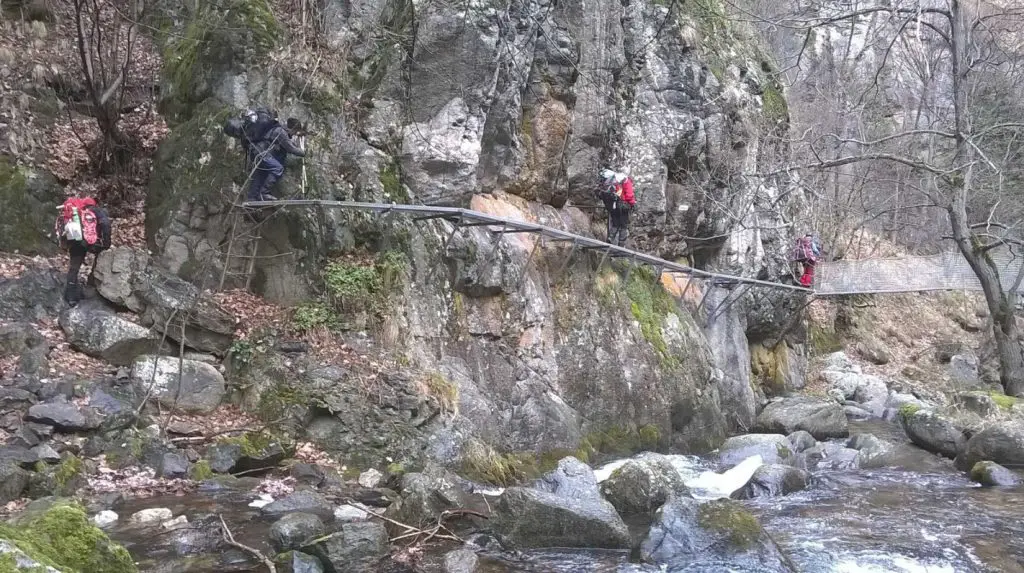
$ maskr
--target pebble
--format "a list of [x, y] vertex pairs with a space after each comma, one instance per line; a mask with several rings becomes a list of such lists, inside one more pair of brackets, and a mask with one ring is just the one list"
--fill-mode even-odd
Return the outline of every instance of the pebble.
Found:
[[379, 486], [384, 476], [381, 472], [375, 469], [370, 469], [359, 474], [358, 481], [359, 485], [365, 488], [372, 489]]

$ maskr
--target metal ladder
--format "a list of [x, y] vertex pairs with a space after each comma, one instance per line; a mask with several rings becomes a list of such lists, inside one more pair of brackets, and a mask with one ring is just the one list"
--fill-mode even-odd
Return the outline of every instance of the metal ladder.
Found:
[[262, 237], [261, 232], [261, 224], [252, 219], [251, 215], [245, 207], [234, 205], [231, 212], [231, 229], [226, 249], [224, 253], [224, 261], [220, 278], [218, 290], [222, 290], [229, 279], [234, 280], [244, 278], [244, 287], [247, 291], [250, 286], [254, 269], [260, 241]]

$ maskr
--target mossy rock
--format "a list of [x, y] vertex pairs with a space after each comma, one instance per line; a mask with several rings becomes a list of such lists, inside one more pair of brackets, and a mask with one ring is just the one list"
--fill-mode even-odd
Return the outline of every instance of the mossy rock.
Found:
[[50, 496], [72, 496], [79, 489], [86, 485], [85, 476], [83, 470], [83, 463], [78, 457], [66, 452], [62, 457], [61, 462], [53, 466], [48, 466], [42, 462], [37, 463], [36, 472], [30, 479], [28, 491], [30, 497], [35, 498]]
[[[31, 511], [9, 524], [0, 525], [0, 539], [12, 543], [29, 557], [40, 564], [58, 569], [65, 573], [135, 573], [137, 569], [130, 554], [121, 546], [110, 541], [104, 533], [90, 523], [84, 510], [79, 506], [63, 501], [58, 501], [41, 511]], [[0, 561], [0, 571], [4, 570], [2, 561]]]
[[698, 524], [705, 529], [725, 534], [732, 546], [739, 550], [746, 550], [753, 546], [765, 532], [756, 518], [739, 503], [729, 500], [714, 500], [701, 505], [698, 512]]
[[5, 156], [0, 156], [0, 210], [3, 214], [0, 224], [0, 243], [5, 251], [17, 251], [26, 255], [49, 255], [57, 252], [57, 244], [51, 236], [56, 213], [56, 208], [62, 199], [62, 189], [51, 175], [15, 165], [11, 159]]

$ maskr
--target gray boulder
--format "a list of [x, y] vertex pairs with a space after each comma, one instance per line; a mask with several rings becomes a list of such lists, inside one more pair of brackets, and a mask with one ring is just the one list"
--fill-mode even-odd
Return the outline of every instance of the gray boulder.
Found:
[[158, 353], [170, 347], [165, 343], [161, 349], [161, 336], [153, 330], [141, 326], [110, 311], [91, 304], [84, 303], [60, 313], [59, 322], [70, 345], [81, 352], [117, 365], [127, 365], [140, 355]]
[[754, 455], [760, 455], [764, 463], [774, 464], [792, 462], [794, 458], [790, 442], [785, 435], [777, 434], [747, 434], [732, 437], [726, 440], [719, 448], [719, 460], [722, 466], [733, 466]]
[[850, 438], [847, 443], [847, 447], [858, 451], [857, 461], [857, 465], [862, 468], [873, 468], [884, 467], [890, 464], [893, 460], [896, 450], [894, 445], [882, 440], [871, 434], [856, 434]]
[[761, 572], [776, 573], [793, 573], [795, 569], [773, 540], [764, 530], [758, 520], [737, 502], [730, 500], [720, 500], [702, 503], [689, 498], [673, 498], [658, 511], [655, 522], [641, 546], [641, 555], [644, 561], [667, 566], [680, 571], [733, 571], [747, 573]]
[[80, 408], [72, 403], [64, 402], [52, 402], [50, 403], [38, 404], [30, 407], [26, 416], [26, 420], [51, 426], [66, 432], [90, 431], [100, 427], [101, 418], [90, 408]]
[[60, 454], [52, 447], [48, 444], [40, 444], [31, 448], [30, 451], [36, 456], [37, 461], [49, 464], [54, 464], [60, 462]]
[[457, 486], [455, 480], [444, 474], [436, 475], [414, 472], [402, 476], [400, 498], [386, 509], [385, 516], [395, 520], [416, 527], [436, 523], [438, 517], [443, 511], [460, 507], [466, 507], [468, 494]]
[[291, 573], [324, 573], [324, 569], [319, 559], [312, 555], [298, 551], [291, 551]]
[[738, 499], [747, 499], [759, 497], [774, 497], [788, 494], [805, 489], [810, 481], [810, 474], [806, 471], [792, 466], [779, 464], [764, 464], [757, 469], [749, 482], [731, 497]]
[[152, 395], [158, 399], [161, 405], [169, 408], [174, 407], [185, 412], [196, 413], [208, 413], [214, 410], [222, 401], [226, 393], [225, 379], [214, 366], [202, 362], [168, 357], [146, 356], [139, 357], [133, 364], [131, 374], [134, 382], [141, 391], [148, 392], [152, 385]]
[[0, 318], [7, 320], [33, 322], [58, 314], [64, 305], [63, 296], [65, 277], [61, 271], [52, 268], [28, 270], [16, 279], [0, 279]]
[[209, 447], [206, 455], [212, 471], [216, 473], [230, 473], [234, 468], [243, 455], [241, 445], [230, 443], [219, 443]]
[[157, 469], [159, 476], [172, 479], [187, 477], [189, 469], [189, 463], [186, 457], [182, 454], [174, 452], [167, 452], [161, 456], [159, 465]]
[[18, 371], [27, 374], [38, 374], [47, 366], [47, 356], [50, 349], [48, 341], [32, 324], [21, 322], [0, 325], [0, 356], [19, 356]]
[[273, 524], [270, 529], [270, 541], [275, 550], [279, 552], [299, 548], [318, 537], [326, 533], [326, 527], [319, 516], [307, 513], [298, 512], [287, 514]]
[[965, 471], [969, 470], [977, 463], [981, 461], [989, 461], [1009, 467], [1019, 467], [1024, 466], [1024, 421], [1018, 420], [993, 422], [967, 440], [963, 453], [955, 459], [957, 467]]
[[293, 513], [303, 513], [312, 514], [325, 521], [333, 520], [333, 505], [323, 496], [316, 492], [308, 490], [298, 490], [261, 508], [261, 513], [266, 516], [281, 516]]
[[0, 504], [5, 504], [11, 501], [21, 498], [24, 491], [29, 485], [31, 474], [14, 463], [9, 461], [0, 461]]
[[562, 547], [625, 549], [630, 548], [630, 536], [626, 525], [610, 503], [600, 498], [578, 499], [559, 496], [552, 493], [517, 487], [507, 488], [500, 497], [494, 509], [491, 519], [494, 530], [516, 546], [523, 548]]
[[158, 266], [144, 250], [125, 247], [115, 247], [100, 254], [96, 260], [94, 274], [99, 294], [108, 300], [136, 312], [144, 326], [150, 326], [166, 334], [168, 338], [180, 342], [184, 320], [184, 343], [189, 347], [205, 352], [224, 353], [232, 343], [235, 324], [235, 318], [223, 309], [206, 293], [184, 280]]
[[955, 458], [964, 447], [965, 439], [962, 430], [950, 420], [932, 410], [909, 407], [905, 407], [900, 410], [899, 419], [907, 435], [914, 444], [928, 451], [942, 455], [949, 458]]
[[811, 434], [803, 430], [799, 430], [788, 435], [787, 439], [791, 445], [794, 452], [801, 453], [817, 445], [817, 442]]
[[950, 377], [954, 384], [961, 388], [968, 389], [983, 388], [985, 385], [980, 378], [978, 358], [972, 353], [962, 353], [952, 356], [948, 366], [948, 370]]
[[833, 401], [818, 398], [798, 396], [785, 398], [769, 403], [757, 417], [755, 432], [789, 434], [798, 430], [805, 430], [818, 440], [833, 438], [847, 437], [849, 432], [847, 419], [841, 405]]
[[0, 562], [5, 565], [4, 571], [9, 571], [13, 573], [25, 572], [26, 573], [61, 573], [61, 571], [42, 563], [31, 557], [13, 543], [5, 539], [0, 539]]
[[988, 417], [999, 412], [999, 406], [993, 397], [985, 392], [970, 391], [957, 393], [954, 399], [954, 403], [965, 410], [982, 417]]
[[653, 453], [645, 453], [631, 459], [617, 469], [601, 485], [601, 493], [621, 515], [647, 515], [652, 513], [672, 496], [688, 494], [688, 490], [678, 472], [664, 455]]
[[536, 481], [534, 485], [535, 489], [552, 493], [560, 496], [574, 498], [591, 498], [599, 496], [599, 487], [593, 471], [588, 465], [573, 457], [565, 457], [559, 461], [556, 468]]
[[465, 549], [459, 549], [448, 552], [444, 558], [444, 573], [476, 573], [479, 565], [479, 559], [475, 552]]
[[827, 370], [821, 374], [835, 391], [845, 400], [852, 400], [875, 417], [880, 417], [885, 410], [889, 394], [889, 390], [884, 380], [876, 376], [849, 371]]
[[970, 476], [972, 480], [979, 483], [984, 486], [1019, 486], [1022, 482], [1020, 478], [1012, 471], [994, 462], [988, 461], [980, 461], [973, 466], [970, 472]]
[[318, 557], [323, 565], [325, 573], [370, 573], [378, 570], [377, 565], [389, 552], [389, 536], [383, 525], [375, 522], [351, 522], [342, 525], [341, 530], [320, 541], [313, 546], [306, 549]]
[[808, 469], [833, 470], [845, 470], [858, 468], [860, 463], [858, 451], [833, 442], [824, 442], [804, 452], [807, 461]]

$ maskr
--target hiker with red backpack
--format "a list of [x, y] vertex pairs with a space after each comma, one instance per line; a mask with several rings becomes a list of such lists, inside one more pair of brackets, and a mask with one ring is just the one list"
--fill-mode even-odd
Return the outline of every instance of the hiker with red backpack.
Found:
[[598, 197], [603, 202], [608, 213], [608, 223], [607, 242], [624, 248], [628, 235], [628, 226], [629, 214], [636, 202], [633, 187], [633, 180], [624, 173], [618, 173], [609, 169], [603, 169], [600, 173], [600, 186], [597, 193]]
[[810, 233], [806, 233], [803, 237], [798, 238], [796, 242], [790, 259], [801, 267], [797, 269], [802, 271], [799, 281], [800, 285], [809, 288], [813, 287], [815, 268], [816, 264], [821, 255], [822, 251], [820, 242], [814, 234]]
[[58, 208], [60, 212], [55, 223], [55, 233], [59, 238], [60, 247], [68, 251], [70, 259], [64, 298], [69, 305], [75, 307], [84, 295], [79, 280], [79, 275], [87, 254], [92, 253], [97, 255], [111, 246], [111, 223], [107, 211], [99, 206], [92, 197], [81, 198], [73, 197], [68, 199]]

